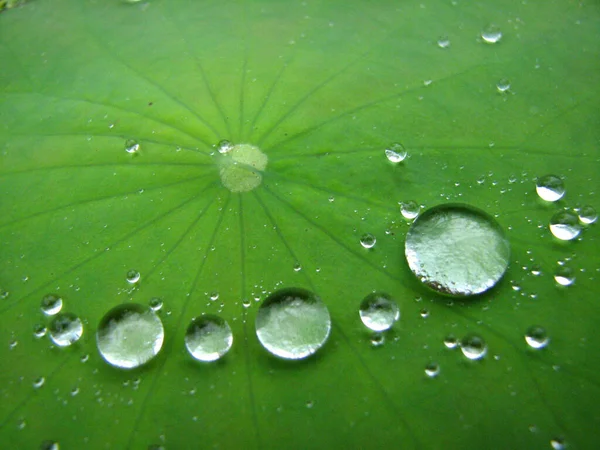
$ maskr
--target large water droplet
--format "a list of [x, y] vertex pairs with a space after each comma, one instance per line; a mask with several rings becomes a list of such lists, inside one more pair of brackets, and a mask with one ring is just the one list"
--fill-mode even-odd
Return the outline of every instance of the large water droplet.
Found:
[[233, 341], [233, 335], [231, 329], [225, 320], [215, 315], [205, 315], [193, 319], [188, 328], [185, 337], [185, 344], [188, 351], [195, 359], [206, 362], [215, 361], [219, 359], [228, 352], [232, 345]]
[[544, 200], [549, 202], [553, 202], [557, 201], [562, 198], [565, 194], [566, 190], [565, 191], [564, 183], [561, 178], [555, 175], [546, 175], [539, 178], [536, 183], [536, 191], [540, 198]]
[[396, 164], [402, 162], [407, 156], [407, 152], [402, 144], [398, 143], [392, 143], [389, 147], [385, 149], [385, 155], [389, 161]]
[[380, 292], [375, 292], [366, 296], [361, 302], [359, 312], [361, 320], [365, 326], [374, 331], [384, 331], [390, 329], [400, 316], [400, 311], [398, 305], [388, 294]]
[[491, 44], [494, 44], [500, 41], [502, 37], [502, 33], [499, 27], [493, 24], [491, 24], [484, 28], [481, 32], [481, 36], [484, 42]]
[[275, 292], [267, 297], [260, 307], [256, 319], [256, 333], [261, 344], [271, 353], [284, 359], [301, 359], [309, 356], [321, 348], [328, 338], [332, 326], [328, 309], [318, 296], [308, 290], [297, 288], [287, 288]]
[[49, 326], [49, 335], [54, 344], [63, 347], [68, 346], [79, 340], [83, 333], [83, 326], [79, 317], [71, 313], [61, 313], [54, 317]]
[[109, 311], [101, 320], [96, 335], [98, 349], [102, 357], [110, 364], [116, 367], [129, 369], [137, 367], [149, 361], [157, 355], [162, 346], [164, 338], [164, 329], [161, 321], [151, 308], [137, 304], [121, 304]]
[[62, 309], [63, 303], [62, 298], [55, 294], [47, 294], [42, 300], [41, 305], [41, 309], [44, 314], [49, 315], [54, 315], [58, 313]]
[[527, 344], [531, 347], [535, 349], [539, 349], [543, 348], [547, 346], [550, 340], [545, 329], [539, 326], [531, 326], [527, 331], [525, 335], [525, 339]]
[[374, 247], [376, 243], [376, 238], [373, 234], [369, 233], [366, 233], [361, 236], [360, 241], [361, 245], [365, 248], [369, 249]]
[[575, 281], [575, 277], [574, 272], [571, 268], [564, 266], [559, 266], [556, 271], [554, 275], [554, 280], [555, 278], [556, 283], [562, 286], [568, 286], [572, 285]]
[[494, 286], [502, 278], [509, 264], [510, 250], [509, 243], [498, 223], [485, 212], [467, 205], [457, 204], [447, 204], [434, 207], [419, 216], [412, 224], [407, 235], [405, 245], [405, 253], [409, 266], [415, 275], [425, 284], [435, 290], [446, 294], [462, 296], [478, 294], [486, 291]]
[[477, 360], [482, 358], [486, 355], [487, 351], [487, 345], [483, 339], [479, 336], [474, 334], [470, 334], [463, 338], [460, 343], [460, 347], [462, 352], [468, 359], [473, 360]]
[[128, 139], [125, 143], [125, 151], [131, 154], [134, 154], [138, 152], [140, 147], [139, 143], [136, 140], [132, 139]]
[[417, 202], [410, 200], [411, 201], [401, 202], [401, 213], [404, 218], [410, 220], [414, 219], [419, 215], [420, 211], [420, 206]]
[[598, 216], [596, 210], [591, 206], [587, 205], [579, 209], [578, 215], [580, 222], [586, 225], [594, 223], [597, 219]]
[[581, 232], [581, 226], [578, 217], [573, 213], [569, 211], [559, 211], [551, 217], [549, 226], [551, 233], [557, 238], [561, 240], [572, 240], [578, 237]]

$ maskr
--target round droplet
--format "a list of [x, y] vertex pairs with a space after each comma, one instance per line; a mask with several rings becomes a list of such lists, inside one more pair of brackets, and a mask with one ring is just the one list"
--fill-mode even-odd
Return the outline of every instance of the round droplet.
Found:
[[63, 302], [62, 298], [57, 295], [53, 294], [47, 294], [42, 300], [41, 305], [41, 309], [44, 314], [49, 315], [54, 315], [58, 313], [62, 308]]
[[0, 290], [0, 299], [4, 299], [8, 298], [10, 294], [9, 291], [8, 291], [1, 289]]
[[484, 28], [481, 32], [481, 36], [484, 42], [491, 44], [494, 44], [500, 41], [502, 37], [502, 33], [498, 26], [494, 25], [495, 24], [491, 24]]
[[389, 147], [385, 149], [385, 155], [389, 161], [395, 164], [402, 162], [407, 156], [407, 152], [402, 144], [398, 143], [392, 143]]
[[369, 249], [374, 247], [376, 243], [376, 238], [373, 234], [369, 233], [366, 233], [361, 236], [360, 241], [361, 244], [364, 248]]
[[561, 240], [572, 240], [578, 237], [581, 232], [581, 226], [578, 217], [573, 213], [569, 211], [560, 211], [552, 216], [549, 226], [551, 233], [557, 238]]
[[234, 147], [229, 140], [222, 140], [218, 143], [217, 148], [219, 152], [219, 153], [224, 154], [230, 152]]
[[574, 272], [571, 268], [564, 266], [559, 266], [556, 271], [554, 275], [554, 280], [555, 278], [556, 283], [562, 286], [568, 286], [572, 285], [575, 281], [575, 277]]
[[449, 349], [453, 349], [457, 347], [458, 346], [458, 342], [456, 338], [452, 335], [448, 335], [445, 339], [444, 337], [444, 345]]
[[527, 331], [525, 335], [525, 341], [531, 348], [535, 349], [539, 349], [543, 348], [547, 346], [550, 340], [545, 329], [539, 326], [531, 326]]
[[499, 80], [497, 84], [496, 83], [497, 90], [501, 93], [507, 92], [510, 88], [511, 87], [510, 82], [508, 79], [502, 78], [504, 79]]
[[565, 194], [566, 190], [565, 189], [563, 180], [559, 177], [555, 175], [546, 175], [539, 178], [536, 183], [536, 191], [540, 198], [544, 200], [549, 202], [553, 202], [557, 201], [562, 198]]
[[55, 441], [49, 440], [44, 440], [40, 446], [40, 450], [59, 450], [60, 448], [59, 443]]
[[405, 245], [405, 255], [411, 270], [424, 284], [439, 292], [451, 295], [464, 296], [479, 294], [488, 290], [497, 284], [504, 274], [509, 264], [510, 252], [509, 242], [499, 224], [490, 216], [481, 210], [463, 204], [447, 204], [434, 207], [419, 216], [412, 224], [407, 235]]
[[565, 441], [562, 437], [559, 437], [551, 439], [550, 444], [553, 450], [564, 450], [566, 447]]
[[157, 297], [153, 297], [149, 302], [149, 305], [152, 310], [156, 312], [162, 309], [163, 305], [163, 300]]
[[128, 153], [133, 154], [137, 153], [139, 150], [140, 146], [138, 142], [136, 140], [132, 139], [128, 139], [125, 143], [125, 149]]
[[225, 320], [215, 315], [206, 315], [194, 318], [188, 328], [185, 337], [185, 344], [189, 352], [195, 359], [206, 362], [215, 361], [219, 359], [228, 352], [232, 345], [233, 341], [233, 335], [231, 329]]
[[37, 389], [43, 386], [45, 382], [45, 377], [41, 376], [43, 377], [38, 377], [33, 383], [33, 387]]
[[127, 272], [126, 278], [128, 283], [133, 284], [138, 283], [140, 280], [141, 276], [139, 272], [135, 270], [131, 270]]
[[437, 42], [438, 47], [442, 48], [443, 49], [448, 48], [450, 45], [451, 44], [449, 39], [447, 36], [443, 36], [439, 38]]
[[401, 213], [404, 218], [410, 220], [414, 219], [419, 215], [420, 211], [420, 205], [415, 202], [411, 200], [412, 201], [402, 202], [401, 205]]
[[425, 373], [428, 377], [433, 378], [438, 376], [440, 371], [439, 365], [436, 363], [430, 363], [426, 365], [425, 369]]
[[121, 304], [108, 312], [101, 320], [96, 335], [98, 349], [102, 357], [110, 364], [116, 367], [128, 369], [137, 367], [153, 359], [161, 349], [164, 338], [164, 330], [161, 320], [151, 308], [136, 304]]
[[460, 345], [461, 350], [465, 357], [471, 360], [478, 360], [482, 358], [486, 355], [487, 351], [487, 346], [485, 342], [482, 338], [477, 335], [472, 334], [467, 336], [461, 340]]
[[374, 331], [384, 331], [390, 329], [400, 316], [400, 311], [398, 305], [388, 294], [380, 292], [375, 292], [366, 296], [362, 301], [360, 305], [359, 313], [361, 320], [365, 326]]
[[211, 301], [216, 301], [219, 297], [219, 293], [215, 291], [211, 293], [209, 297]]
[[47, 331], [47, 329], [44, 325], [40, 324], [36, 324], [33, 328], [34, 337], [39, 338], [40, 338], [46, 335]]
[[83, 326], [79, 317], [71, 313], [62, 313], [55, 316], [51, 322], [49, 328], [49, 335], [54, 344], [62, 347], [69, 346], [80, 339], [83, 333]]
[[284, 359], [301, 359], [312, 355], [324, 345], [329, 335], [331, 328], [331, 321], [328, 309], [318, 296], [307, 290], [299, 288], [287, 288], [275, 292], [267, 297], [260, 306], [255, 323], [257, 336], [261, 344], [271, 353]]
[[297, 272], [301, 271], [302, 267], [301, 264], [297, 263], [296, 263], [293, 268], [294, 271]]
[[596, 211], [593, 207], [588, 205], [583, 207], [579, 209], [578, 216], [581, 223], [586, 225], [594, 223], [597, 219], [598, 216]]

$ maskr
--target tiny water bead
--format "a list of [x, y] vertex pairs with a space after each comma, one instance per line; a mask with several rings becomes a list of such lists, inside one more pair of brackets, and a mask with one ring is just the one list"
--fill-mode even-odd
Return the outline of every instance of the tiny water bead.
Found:
[[425, 373], [428, 377], [433, 378], [438, 376], [440, 372], [439, 364], [431, 362], [433, 363], [431, 363], [427, 364], [425, 368]]
[[365, 326], [374, 331], [380, 332], [390, 329], [393, 325], [400, 317], [400, 311], [398, 305], [388, 294], [380, 292], [375, 292], [366, 296], [361, 302], [359, 312], [360, 318]]
[[54, 317], [49, 326], [49, 336], [53, 343], [61, 347], [65, 347], [71, 345], [80, 339], [83, 333], [83, 325], [79, 317], [71, 313], [60, 313]]
[[188, 328], [184, 339], [186, 347], [189, 352], [195, 359], [206, 362], [216, 361], [228, 352], [232, 345], [233, 341], [233, 335], [230, 327], [224, 319], [214, 315], [203, 315], [192, 320]]
[[135, 270], [129, 270], [126, 275], [126, 279], [128, 283], [133, 284], [138, 283], [140, 280], [141, 276], [140, 272], [139, 272]]
[[478, 360], [482, 358], [486, 355], [487, 351], [487, 345], [483, 339], [479, 335], [471, 334], [466, 336], [461, 340], [460, 345], [461, 350], [464, 356], [471, 360]]
[[264, 348], [274, 355], [286, 359], [303, 359], [313, 354], [321, 348], [327, 340], [331, 329], [331, 321], [328, 309], [319, 297], [310, 291], [300, 288], [286, 288], [275, 292], [268, 296], [260, 306], [257, 315], [255, 324], [257, 336]]
[[40, 446], [40, 450], [59, 450], [60, 448], [59, 443], [55, 441], [49, 440], [44, 440]]
[[419, 216], [412, 224], [407, 234], [405, 245], [405, 254], [409, 267], [419, 280], [429, 287], [441, 293], [457, 296], [468, 296], [482, 293], [496, 285], [508, 268], [510, 253], [509, 243], [501, 227], [491, 216], [476, 208], [462, 204], [444, 204], [429, 209]]
[[43, 386], [45, 382], [45, 377], [41, 376], [43, 377], [37, 377], [39, 378], [35, 379], [33, 383], [33, 387], [37, 389]]
[[457, 338], [452, 335], [449, 335], [444, 338], [444, 343], [445, 347], [449, 349], [453, 349], [457, 347], [458, 346], [458, 342]]
[[371, 336], [370, 342], [373, 347], [378, 347], [382, 346], [385, 342], [385, 336], [383, 333], [377, 332]]
[[230, 146], [231, 148], [225, 152], [221, 152], [221, 147], [219, 147], [219, 156], [218, 160], [219, 172], [222, 184], [232, 192], [247, 192], [253, 190], [261, 184], [262, 180], [262, 172], [266, 169], [268, 158], [258, 147], [248, 144], [238, 144]]
[[399, 143], [392, 143], [389, 147], [385, 149], [385, 154], [388, 160], [393, 163], [396, 164], [404, 161], [408, 154], [403, 145]]
[[156, 312], [162, 309], [163, 305], [163, 300], [157, 297], [153, 297], [149, 302], [149, 305], [152, 310]]
[[420, 211], [420, 206], [417, 202], [410, 200], [412, 201], [401, 202], [400, 207], [401, 205], [401, 213], [404, 218], [408, 220], [413, 220], [419, 215]]
[[451, 43], [448, 37], [447, 36], [443, 36], [439, 38], [437, 42], [438, 47], [444, 49], [449, 47]]
[[54, 315], [58, 313], [62, 309], [63, 303], [62, 298], [55, 294], [49, 294], [44, 296], [41, 303], [41, 308], [42, 312], [46, 315]]
[[557, 284], [561, 286], [568, 286], [572, 285], [575, 281], [575, 277], [574, 272], [570, 267], [563, 266], [559, 266], [555, 271], [554, 278]]
[[376, 243], [376, 238], [373, 234], [369, 233], [366, 233], [361, 236], [360, 241], [361, 245], [366, 249], [370, 249], [374, 247]]
[[561, 240], [572, 240], [578, 237], [581, 232], [581, 227], [577, 215], [569, 211], [559, 211], [551, 217], [549, 226], [551, 233], [557, 238]]
[[550, 444], [552, 449], [555, 450], [563, 450], [567, 448], [564, 438], [560, 437], [556, 437], [556, 438], [551, 439]]
[[115, 367], [129, 369], [137, 367], [153, 359], [161, 349], [164, 339], [164, 330], [161, 320], [151, 308], [138, 304], [121, 304], [110, 310], [100, 321], [96, 336], [98, 349], [102, 357], [110, 364]]
[[481, 32], [481, 37], [483, 41], [489, 44], [494, 44], [500, 41], [502, 37], [502, 33], [499, 27], [493, 24], [490, 24], [484, 28]]
[[559, 177], [555, 175], [550, 174], [541, 177], [537, 179], [536, 186], [536, 191], [538, 195], [542, 200], [550, 202], [555, 202], [562, 198], [565, 194], [566, 190], [565, 189], [563, 180]]
[[35, 326], [34, 324], [33, 331], [34, 337], [39, 338], [41, 338], [46, 335], [47, 331], [47, 327], [41, 324], [36, 324]]
[[596, 210], [591, 206], [587, 205], [579, 209], [578, 214], [579, 219], [582, 224], [588, 225], [594, 223], [597, 219], [598, 216]]
[[532, 326], [526, 331], [525, 338], [526, 343], [533, 349], [539, 349], [543, 348], [547, 346], [550, 340], [545, 329], [539, 326]]
[[140, 147], [139, 143], [136, 140], [132, 139], [128, 139], [125, 143], [125, 148], [126, 152], [131, 154], [135, 154], [139, 151]]
[[498, 92], [503, 93], [507, 92], [510, 89], [511, 85], [509, 80], [504, 78], [500, 80], [499, 80], [497, 84], [496, 85]]
[[226, 140], [222, 140], [217, 144], [217, 148], [219, 152], [219, 153], [224, 154], [230, 152], [233, 148], [233, 146], [230, 141]]

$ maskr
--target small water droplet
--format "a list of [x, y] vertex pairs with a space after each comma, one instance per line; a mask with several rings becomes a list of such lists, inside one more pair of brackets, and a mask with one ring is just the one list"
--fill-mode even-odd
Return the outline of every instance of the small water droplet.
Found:
[[565, 194], [566, 190], [565, 189], [563, 180], [559, 177], [555, 175], [550, 174], [541, 177], [537, 179], [536, 186], [536, 191], [539, 197], [544, 200], [549, 202], [553, 202], [557, 201], [562, 198]]
[[428, 377], [433, 378], [438, 376], [440, 372], [439, 364], [431, 362], [433, 363], [431, 363], [427, 364], [425, 368], [425, 373]]
[[578, 237], [581, 232], [581, 228], [578, 217], [573, 213], [569, 211], [559, 211], [551, 217], [549, 226], [551, 233], [557, 238], [561, 240], [572, 240]]
[[41, 338], [46, 335], [47, 332], [47, 328], [42, 324], [36, 324], [35, 326], [34, 324], [33, 331], [34, 337], [39, 338]]
[[74, 387], [70, 392], [71, 396], [73, 396], [73, 397], [78, 395], [80, 391], [80, 388], [78, 387]]
[[299, 288], [286, 288], [275, 292], [268, 296], [260, 306], [256, 318], [255, 326], [258, 338], [263, 347], [276, 356], [286, 359], [300, 359], [308, 357], [320, 349], [328, 339], [331, 328], [331, 321], [328, 309], [318, 296], [307, 290]]
[[451, 43], [448, 37], [447, 36], [443, 36], [439, 38], [437, 42], [438, 47], [445, 49], [449, 47]]
[[215, 301], [218, 300], [219, 296], [219, 293], [215, 291], [213, 291], [210, 295], [209, 297], [211, 301]]
[[78, 341], [81, 337], [83, 333], [83, 325], [79, 317], [71, 313], [60, 313], [54, 317], [49, 326], [49, 336], [53, 343], [61, 347], [69, 346]]
[[33, 387], [37, 389], [43, 386], [45, 382], [45, 377], [41, 376], [34, 380], [33, 385]]
[[233, 335], [231, 329], [225, 320], [215, 315], [204, 315], [193, 319], [188, 327], [185, 337], [185, 344], [188, 351], [195, 359], [206, 362], [216, 361], [228, 352], [232, 345], [233, 341]]
[[566, 449], [566, 443], [564, 439], [560, 437], [556, 437], [556, 438], [551, 439], [550, 444], [553, 450], [562, 450]]
[[153, 297], [149, 302], [149, 305], [152, 310], [156, 312], [162, 309], [163, 305], [163, 300], [157, 297]]
[[49, 440], [44, 440], [40, 446], [40, 450], [59, 450], [60, 448], [59, 443], [55, 441]]
[[138, 283], [140, 280], [141, 276], [139, 272], [135, 270], [129, 270], [126, 275], [126, 279], [128, 283], [133, 284]]
[[578, 216], [581, 223], [586, 225], [594, 223], [597, 219], [598, 216], [596, 210], [592, 206], [587, 205], [579, 209]]
[[426, 318], [429, 317], [429, 312], [426, 308], [420, 310], [420, 315], [422, 318]]
[[306, 407], [310, 409], [313, 408], [314, 404], [314, 402], [309, 400], [309, 401], [306, 402]]
[[374, 347], [378, 347], [382, 346], [385, 342], [385, 337], [383, 333], [373, 333], [373, 334], [370, 341], [372, 346]]
[[509, 80], [505, 78], [501, 78], [496, 85], [497, 89], [500, 93], [504, 93], [508, 91], [510, 89], [511, 85]]
[[89, 354], [85, 354], [81, 356], [80, 361], [83, 363], [87, 362], [89, 359]]
[[478, 360], [482, 358], [486, 355], [487, 351], [487, 345], [483, 339], [479, 335], [471, 334], [466, 336], [461, 340], [460, 345], [461, 350], [465, 357], [471, 360]]
[[574, 271], [570, 268], [566, 266], [559, 266], [555, 272], [554, 277], [556, 283], [562, 286], [570, 286], [575, 282], [575, 278]]
[[335, 201], [335, 197], [334, 196], [330, 196], [328, 200], [330, 201], [328, 202], [333, 202]]
[[242, 301], [242, 306], [245, 308], [247, 308], [251, 306], [251, 302], [249, 298], [244, 298]]
[[42, 312], [46, 315], [54, 315], [58, 313], [62, 309], [63, 303], [62, 298], [55, 294], [47, 294], [42, 300], [41, 304], [41, 308]]
[[481, 37], [483, 41], [490, 44], [494, 44], [500, 41], [502, 37], [502, 33], [499, 27], [493, 24], [490, 24], [481, 31]]
[[403, 145], [399, 143], [392, 143], [389, 147], [385, 149], [385, 154], [388, 160], [393, 163], [396, 164], [404, 161], [408, 154]]
[[230, 152], [234, 147], [232, 143], [230, 141], [226, 140], [222, 140], [218, 143], [217, 148], [219, 152], [219, 153], [224, 154]]
[[525, 335], [525, 340], [528, 345], [532, 348], [536, 349], [540, 349], [546, 347], [550, 340], [545, 329], [539, 326], [531, 326], [527, 331]]
[[458, 346], [458, 342], [457, 338], [452, 335], [449, 335], [444, 338], [444, 345], [449, 349], [454, 349]]
[[541, 273], [541, 269], [539, 265], [533, 265], [531, 269], [531, 274], [534, 276], [540, 276], [542, 272]]
[[9, 349], [13, 349], [18, 345], [18, 341], [17, 340], [14, 340], [10, 341], [9, 345]]
[[5, 299], [9, 297], [9, 291], [4, 290], [0, 289], [0, 299], [4, 300]]
[[420, 206], [416, 201], [410, 200], [411, 201], [401, 202], [401, 213], [404, 218], [410, 220], [414, 220], [419, 215], [420, 211]]
[[126, 152], [131, 154], [135, 154], [139, 151], [140, 147], [139, 143], [136, 140], [132, 139], [128, 139], [125, 143], [125, 148]]
[[390, 329], [393, 325], [400, 317], [400, 311], [398, 305], [388, 294], [380, 292], [375, 292], [366, 296], [361, 302], [359, 312], [360, 318], [365, 326], [374, 331], [384, 331]]
[[376, 243], [376, 238], [373, 234], [369, 233], [366, 233], [361, 236], [360, 241], [361, 245], [366, 249], [370, 249], [374, 247]]

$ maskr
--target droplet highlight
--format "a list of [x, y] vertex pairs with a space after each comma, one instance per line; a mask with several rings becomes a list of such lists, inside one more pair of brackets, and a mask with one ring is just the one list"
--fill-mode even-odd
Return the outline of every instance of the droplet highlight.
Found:
[[188, 327], [185, 337], [185, 344], [187, 349], [191, 356], [200, 361], [209, 362], [216, 361], [225, 355], [229, 350], [233, 343], [233, 335], [229, 324], [223, 319], [214, 315], [206, 315], [194, 318]]
[[587, 225], [594, 223], [597, 219], [598, 216], [596, 210], [591, 206], [587, 205], [579, 209], [578, 214], [579, 219], [582, 224]]

